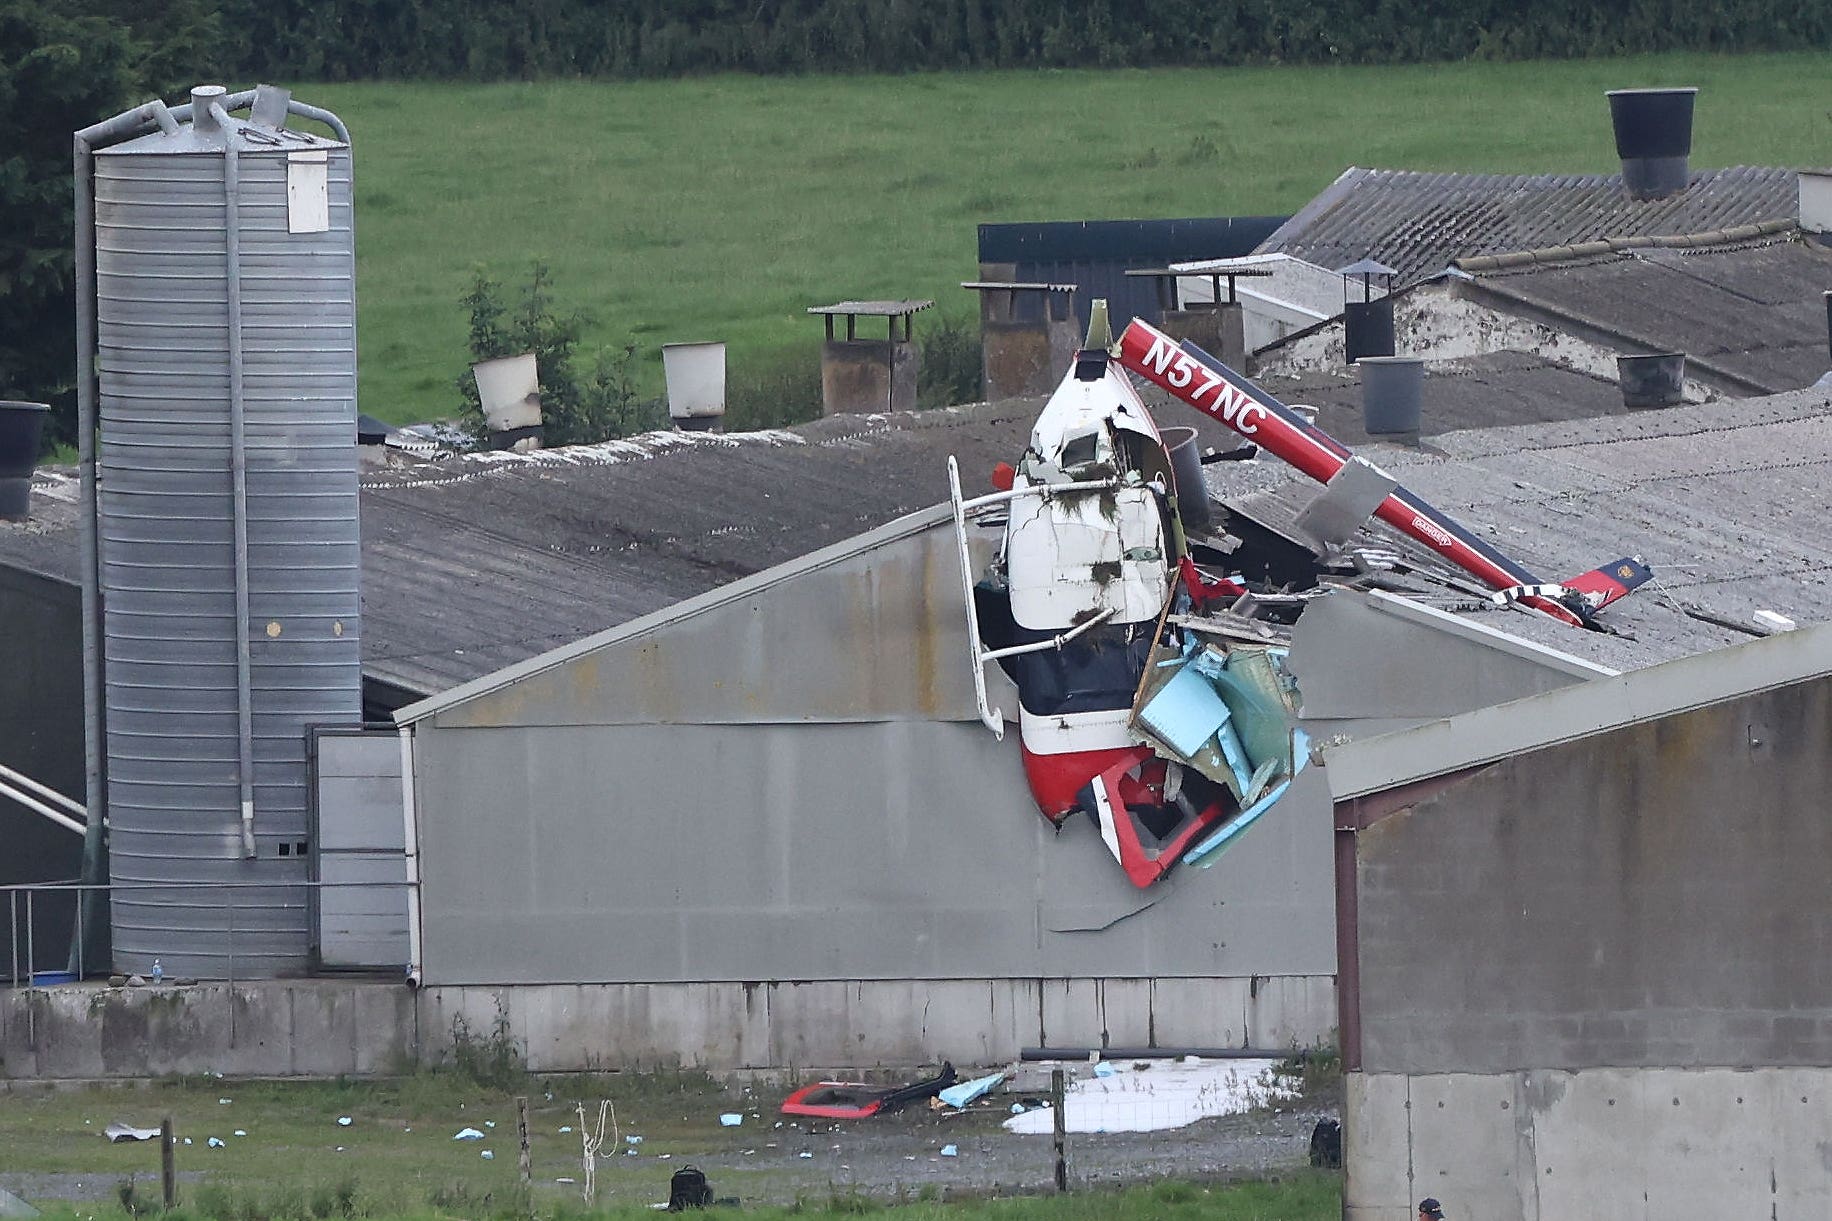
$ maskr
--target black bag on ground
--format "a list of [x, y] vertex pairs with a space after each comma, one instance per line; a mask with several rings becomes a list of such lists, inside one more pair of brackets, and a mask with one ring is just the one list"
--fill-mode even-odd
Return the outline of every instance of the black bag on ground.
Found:
[[1333, 1118], [1325, 1118], [1317, 1122], [1311, 1135], [1309, 1150], [1309, 1162], [1312, 1167], [1339, 1169], [1342, 1164], [1342, 1139], [1340, 1122]]
[[674, 1172], [671, 1178], [667, 1211], [678, 1212], [687, 1209], [703, 1209], [713, 1202], [713, 1193], [703, 1172], [693, 1166], [684, 1166]]

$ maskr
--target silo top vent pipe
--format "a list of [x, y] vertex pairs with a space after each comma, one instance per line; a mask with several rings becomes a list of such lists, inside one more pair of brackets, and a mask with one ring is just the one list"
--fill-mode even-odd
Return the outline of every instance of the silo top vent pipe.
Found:
[[218, 114], [213, 112], [213, 107], [222, 107], [227, 95], [226, 89], [219, 85], [197, 85], [190, 91], [191, 107], [191, 119], [194, 130], [200, 133], [222, 130], [222, 123]]
[[1696, 87], [1613, 90], [1607, 93], [1624, 185], [1631, 198], [1640, 201], [1661, 199], [1685, 190], [1689, 183], [1689, 166]]

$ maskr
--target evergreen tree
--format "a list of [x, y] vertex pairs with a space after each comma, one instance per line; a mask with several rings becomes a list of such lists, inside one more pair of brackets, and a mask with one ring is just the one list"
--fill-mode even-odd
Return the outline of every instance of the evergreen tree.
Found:
[[194, 67], [195, 51], [213, 25], [212, 6], [200, 2], [161, 5], [157, 23], [126, 5], [78, 0], [0, 0], [0, 398], [52, 402], [55, 412], [47, 440], [72, 441], [75, 352], [72, 132], [141, 100], [178, 70]]

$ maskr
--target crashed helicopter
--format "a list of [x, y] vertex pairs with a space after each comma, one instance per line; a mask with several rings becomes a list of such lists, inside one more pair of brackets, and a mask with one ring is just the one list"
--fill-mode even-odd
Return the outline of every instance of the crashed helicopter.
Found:
[[[966, 498], [952, 457], [949, 477], [980, 717], [1001, 738], [1006, 717], [990, 704], [982, 665], [996, 660], [1017, 688], [1020, 749], [1028, 783], [1042, 815], [1058, 828], [1077, 812], [1088, 816], [1132, 884], [1150, 887], [1180, 862], [1204, 866], [1284, 796], [1311, 756], [1282, 636], [1235, 612], [1245, 603], [1272, 601], [1288, 623], [1321, 588], [1295, 591], [1232, 568], [1229, 547], [1186, 533], [1175, 462], [1127, 372], [1136, 373], [1327, 487], [1320, 498], [1354, 503], [1353, 521], [1377, 517], [1491, 592], [1491, 601], [1513, 603], [1572, 625], [1603, 630], [1596, 613], [1652, 577], [1646, 565], [1631, 556], [1559, 584], [1542, 581], [1206, 352], [1135, 319], [1114, 344], [1104, 302], [1096, 300], [1087, 342], [1037, 418], [1023, 455], [993, 472], [994, 493]], [[976, 577], [969, 558], [968, 523], [1004, 529], [993, 561]], [[1207, 498], [1204, 487], [1183, 487], [1182, 496]]]

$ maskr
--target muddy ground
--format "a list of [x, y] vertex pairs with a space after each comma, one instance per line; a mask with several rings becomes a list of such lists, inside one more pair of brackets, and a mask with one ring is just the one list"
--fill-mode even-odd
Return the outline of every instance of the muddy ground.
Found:
[[[814, 1130], [771, 1129], [753, 1150], [711, 1154], [697, 1161], [723, 1195], [727, 1182], [761, 1178], [753, 1195], [760, 1201], [782, 1202], [836, 1190], [891, 1197], [916, 1194], [931, 1185], [944, 1196], [954, 1193], [989, 1194], [1042, 1190], [1053, 1185], [1054, 1165], [1051, 1136], [1014, 1136], [998, 1126], [1005, 1113], [988, 1108], [950, 1116], [914, 1109], [887, 1117], [837, 1125], [813, 1124]], [[1137, 1183], [1165, 1179], [1215, 1179], [1262, 1176], [1306, 1165], [1311, 1131], [1318, 1119], [1335, 1114], [1334, 1107], [1304, 1106], [1200, 1121], [1184, 1128], [1149, 1133], [1075, 1134], [1068, 1137], [1069, 1174], [1074, 1183]], [[954, 1157], [939, 1152], [952, 1144]]]

